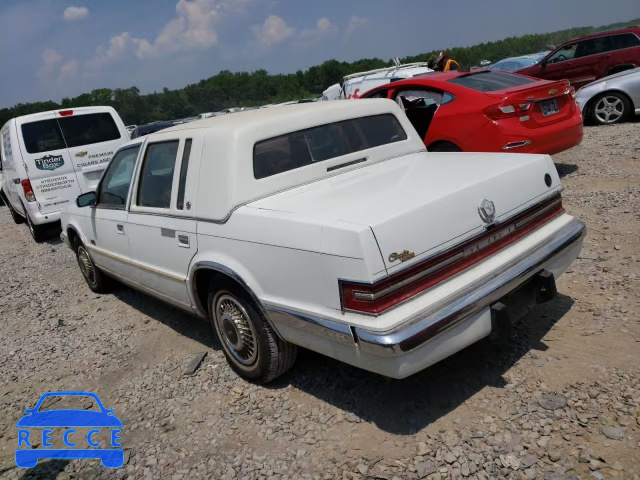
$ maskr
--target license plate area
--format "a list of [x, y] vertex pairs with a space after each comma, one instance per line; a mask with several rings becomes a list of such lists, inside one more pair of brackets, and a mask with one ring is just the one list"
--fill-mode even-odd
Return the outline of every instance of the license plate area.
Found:
[[550, 116], [558, 113], [559, 111], [558, 103], [556, 99], [551, 99], [553, 100], [549, 100], [541, 102], [540, 104], [543, 116]]

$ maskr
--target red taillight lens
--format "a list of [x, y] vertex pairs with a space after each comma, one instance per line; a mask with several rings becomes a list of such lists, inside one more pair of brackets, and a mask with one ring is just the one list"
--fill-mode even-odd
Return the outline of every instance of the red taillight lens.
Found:
[[516, 117], [526, 113], [530, 108], [532, 104], [525, 102], [513, 105], [515, 104], [504, 102], [503, 103], [490, 106], [484, 109], [483, 112], [488, 118], [495, 120]]
[[61, 110], [63, 111], [59, 111], [60, 116], [65, 117], [72, 116], [73, 114], [73, 110]]
[[24, 179], [21, 183], [24, 192], [25, 198], [28, 202], [32, 202], [36, 201], [35, 195], [32, 188], [30, 181], [28, 179]]
[[484, 233], [448, 250], [433, 258], [425, 260], [403, 271], [386, 278], [374, 284], [366, 284], [343, 281], [339, 282], [343, 309], [367, 314], [378, 315], [391, 308], [466, 269], [505, 247], [564, 212], [560, 195], [558, 194]]

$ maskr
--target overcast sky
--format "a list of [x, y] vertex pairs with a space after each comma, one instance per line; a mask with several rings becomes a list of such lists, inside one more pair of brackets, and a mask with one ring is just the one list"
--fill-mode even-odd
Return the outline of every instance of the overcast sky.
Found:
[[210, 76], [224, 69], [235, 71], [264, 68], [273, 73], [297, 71], [332, 58], [350, 60], [374, 56], [386, 59], [454, 46], [464, 46], [526, 33], [546, 32], [576, 26], [600, 25], [640, 17], [640, 0], [450, 0], [446, 2], [430, 0], [379, 1], [375, 0], [32, 0], [0, 0], [0, 108], [20, 102], [60, 99], [103, 87], [111, 88], [137, 86], [145, 93], [165, 87], [177, 88]]

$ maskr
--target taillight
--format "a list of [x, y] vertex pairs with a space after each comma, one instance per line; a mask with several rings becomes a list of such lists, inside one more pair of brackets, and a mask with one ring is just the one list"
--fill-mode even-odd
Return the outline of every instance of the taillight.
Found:
[[28, 179], [24, 179], [21, 183], [24, 193], [25, 198], [28, 202], [32, 202], [36, 201], [35, 195], [33, 191], [33, 189], [29, 180]]
[[369, 284], [339, 280], [342, 309], [373, 315], [378, 315], [459, 273], [505, 247], [564, 212], [560, 195], [558, 194], [545, 201], [477, 236], [434, 257], [423, 261], [373, 284]]
[[73, 114], [73, 110], [61, 110], [63, 111], [59, 111], [59, 115], [63, 117], [72, 116]]
[[484, 109], [483, 111], [486, 116], [491, 119], [496, 120], [515, 117], [519, 116], [525, 113], [531, 108], [531, 104], [527, 102], [513, 104], [506, 102], [490, 106]]

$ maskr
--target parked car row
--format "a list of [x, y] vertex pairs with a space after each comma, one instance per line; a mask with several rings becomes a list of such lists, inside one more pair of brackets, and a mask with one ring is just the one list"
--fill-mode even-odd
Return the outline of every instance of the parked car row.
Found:
[[[401, 379], [410, 375], [505, 327], [535, 304], [551, 300], [556, 295], [555, 280], [579, 254], [586, 228], [562, 209], [560, 180], [550, 156], [483, 153], [427, 153], [404, 102], [414, 102], [400, 85], [401, 103], [394, 97], [353, 102], [317, 102], [241, 112], [180, 124], [127, 142], [123, 123], [111, 109], [79, 109], [11, 120], [2, 130], [3, 186], [14, 185], [8, 202], [15, 219], [25, 218], [31, 226], [60, 217], [63, 239], [76, 254], [80, 270], [91, 290], [106, 293], [114, 279], [212, 322], [230, 366], [243, 378], [266, 383], [292, 367], [299, 347], [307, 348], [370, 371]], [[98, 170], [86, 170], [82, 159], [107, 151], [115, 152], [110, 162], [100, 162], [102, 173], [95, 183], [83, 177]], [[475, 84], [506, 74], [491, 71], [474, 78], [451, 76]], [[465, 95], [455, 90], [461, 103]]]

